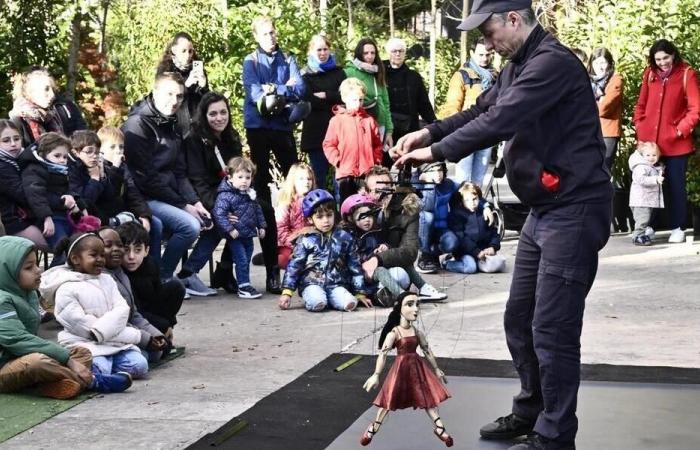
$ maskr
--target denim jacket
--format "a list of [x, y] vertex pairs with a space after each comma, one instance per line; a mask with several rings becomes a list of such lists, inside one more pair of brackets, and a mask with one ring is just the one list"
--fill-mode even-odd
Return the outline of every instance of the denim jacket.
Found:
[[282, 286], [284, 290], [295, 291], [298, 287], [300, 294], [308, 285], [315, 285], [330, 289], [341, 286], [346, 288], [354, 294], [366, 294], [364, 279], [356, 242], [352, 235], [346, 231], [338, 228], [334, 229], [329, 235], [325, 235], [314, 228], [308, 227], [301, 231], [294, 243], [294, 250], [286, 270]]

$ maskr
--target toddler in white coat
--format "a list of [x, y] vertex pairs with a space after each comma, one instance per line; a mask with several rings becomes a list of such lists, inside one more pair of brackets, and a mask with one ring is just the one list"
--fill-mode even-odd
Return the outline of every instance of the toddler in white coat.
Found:
[[55, 303], [55, 318], [65, 329], [58, 334], [58, 343], [69, 348], [77, 346], [88, 348], [93, 356], [93, 369], [105, 374], [120, 372], [127, 372], [134, 378], [144, 377], [148, 370], [148, 363], [137, 346], [142, 338], [139, 330], [128, 325], [130, 307], [121, 295], [115, 282], [109, 274], [103, 273], [105, 266], [105, 254], [103, 240], [96, 233], [83, 233], [62, 241], [56, 248], [57, 252], [67, 248], [66, 264], [52, 268], [42, 275], [39, 289], [43, 297], [51, 304]]

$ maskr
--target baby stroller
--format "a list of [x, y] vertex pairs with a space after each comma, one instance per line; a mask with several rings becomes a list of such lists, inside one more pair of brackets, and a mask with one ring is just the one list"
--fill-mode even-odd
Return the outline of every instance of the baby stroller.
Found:
[[497, 158], [495, 163], [492, 167], [491, 172], [486, 174], [482, 192], [485, 200], [491, 204], [494, 212], [495, 225], [502, 240], [505, 235], [506, 229], [520, 233], [529, 212], [529, 208], [522, 204], [518, 198], [513, 194], [509, 187], [505, 174], [505, 167], [503, 159], [503, 153], [506, 142], [501, 142], [497, 148]]

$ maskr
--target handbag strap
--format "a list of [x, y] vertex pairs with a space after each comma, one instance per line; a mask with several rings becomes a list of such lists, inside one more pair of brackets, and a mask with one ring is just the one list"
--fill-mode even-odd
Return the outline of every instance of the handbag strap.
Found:
[[218, 161], [221, 167], [222, 171], [226, 172], [226, 166], [221, 155], [221, 153], [217, 146], [215, 144], [214, 149], [214, 151]]

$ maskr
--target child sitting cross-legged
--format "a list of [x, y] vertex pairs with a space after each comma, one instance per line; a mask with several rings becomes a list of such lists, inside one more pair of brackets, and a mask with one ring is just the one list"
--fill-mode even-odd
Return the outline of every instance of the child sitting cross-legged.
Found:
[[158, 361], [170, 349], [170, 344], [161, 331], [154, 326], [138, 311], [133, 290], [129, 278], [121, 267], [124, 254], [124, 248], [120, 236], [113, 228], [104, 227], [97, 233], [104, 242], [105, 254], [105, 265], [106, 271], [116, 283], [120, 293], [130, 307], [128, 324], [140, 331], [141, 339], [138, 345], [142, 352], [148, 355], [149, 361]]
[[[230, 160], [226, 167], [227, 176], [219, 186], [212, 215], [217, 226], [226, 236], [235, 267], [239, 298], [259, 298], [263, 295], [250, 284], [250, 264], [254, 247], [253, 239], [257, 237], [264, 238], [267, 225], [260, 205], [256, 200], [256, 192], [251, 187], [256, 168], [248, 158], [236, 157]], [[229, 214], [238, 217], [238, 222], [233, 224], [228, 220]]]
[[373, 305], [366, 296], [362, 271], [357, 250], [357, 245], [351, 234], [335, 226], [335, 203], [332, 195], [324, 190], [318, 189], [310, 192], [303, 198], [302, 207], [308, 226], [301, 231], [295, 241], [294, 249], [282, 283], [283, 292], [279, 300], [280, 309], [289, 309], [292, 294], [298, 288], [307, 310], [312, 311], [322, 311], [329, 305], [334, 309], [344, 311], [353, 311], [359, 301], [369, 308]]
[[[363, 194], [352, 194], [341, 204], [341, 213], [343, 220], [343, 227], [352, 234], [357, 242], [358, 251], [361, 264], [373, 256], [389, 250], [383, 231], [377, 225], [377, 216], [380, 212], [380, 208], [373, 198]], [[402, 267], [394, 267], [388, 268], [380, 266], [376, 268], [370, 281], [365, 278], [365, 288], [374, 299], [376, 304], [387, 307], [392, 307], [395, 299], [410, 286], [409, 276]]]
[[479, 210], [479, 206], [482, 199], [481, 189], [476, 184], [464, 182], [452, 197], [448, 225], [449, 230], [440, 237], [440, 250], [445, 254], [441, 256], [441, 266], [447, 270], [453, 272], [472, 274], [478, 271], [485, 272], [501, 272], [505, 270], [505, 258], [496, 254], [500, 247], [500, 237], [495, 227], [489, 225]]
[[172, 345], [173, 339], [173, 329], [177, 322], [176, 318], [185, 297], [185, 288], [181, 282], [175, 279], [162, 282], [160, 276], [160, 270], [158, 266], [149, 254], [149, 234], [141, 224], [134, 222], [128, 222], [119, 226], [117, 230], [124, 249], [122, 267], [129, 280], [134, 298], [134, 302], [139, 313], [151, 324], [164, 334], [169, 344]]
[[44, 339], [37, 335], [40, 320], [36, 290], [39, 286], [41, 273], [34, 244], [26, 238], [7, 236], [0, 238], [0, 393], [16, 392], [28, 387], [37, 387], [40, 395], [60, 399], [73, 398], [86, 389], [104, 393], [122, 392], [131, 386], [131, 376], [126, 373], [103, 375], [92, 366], [92, 355], [87, 348], [76, 346], [70, 349]]
[[148, 362], [137, 346], [141, 341], [142, 336], [139, 330], [130, 326], [128, 322], [131, 311], [111, 276], [103, 272], [105, 267], [105, 253], [103, 241], [95, 232], [74, 235], [61, 241], [57, 247], [57, 252], [66, 251], [66, 264], [49, 269], [42, 277], [39, 289], [45, 300], [50, 304], [55, 303], [55, 318], [65, 329], [58, 334], [58, 342], [68, 347], [85, 347], [91, 352], [93, 358], [92, 365], [102, 374], [125, 372], [136, 378], [143, 377], [148, 371]]

